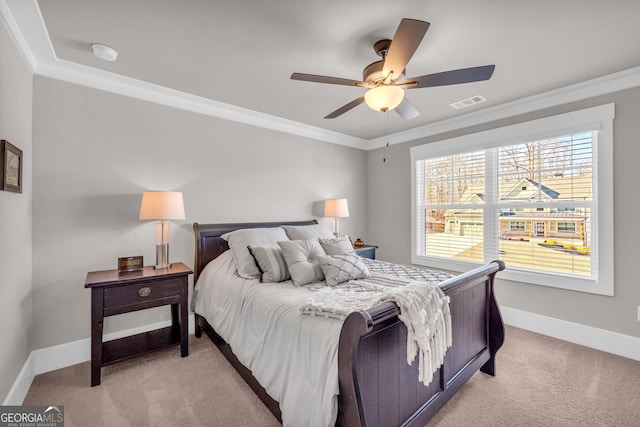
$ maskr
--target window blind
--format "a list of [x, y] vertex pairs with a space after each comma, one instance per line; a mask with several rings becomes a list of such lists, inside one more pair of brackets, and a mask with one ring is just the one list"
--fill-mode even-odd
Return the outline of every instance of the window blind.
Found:
[[592, 215], [594, 201], [593, 186], [593, 144], [594, 132], [583, 132], [551, 138], [460, 153], [416, 160], [416, 228], [419, 232], [416, 250], [419, 255], [460, 261], [487, 262], [494, 258], [504, 260], [510, 268], [547, 272], [571, 276], [592, 277], [597, 276], [597, 260], [593, 248], [597, 236]]

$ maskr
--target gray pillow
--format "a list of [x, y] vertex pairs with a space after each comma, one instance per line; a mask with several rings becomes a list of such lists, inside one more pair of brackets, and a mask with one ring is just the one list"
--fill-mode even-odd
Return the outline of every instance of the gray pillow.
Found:
[[366, 278], [371, 276], [370, 272], [360, 257], [356, 253], [349, 254], [318, 257], [318, 260], [328, 286], [334, 286], [340, 283], [352, 280]]
[[256, 262], [261, 273], [261, 281], [270, 283], [275, 282], [281, 282], [289, 279], [290, 277], [286, 262], [281, 251], [280, 247], [268, 246], [249, 246], [249, 250]]
[[345, 235], [341, 237], [328, 239], [319, 239], [320, 244], [327, 255], [339, 255], [352, 253], [356, 253], [350, 241]]
[[285, 231], [287, 235], [290, 240], [305, 240], [315, 238], [333, 238], [334, 236], [332, 232], [327, 228], [323, 225], [319, 224], [312, 224], [314, 225], [295, 226], [291, 226], [285, 225], [281, 226]]
[[308, 240], [299, 240], [283, 241], [277, 242], [281, 249], [294, 285], [297, 286], [302, 286], [313, 282], [322, 281], [324, 277], [317, 258], [325, 255], [325, 254], [317, 239], [310, 239]]
[[244, 278], [260, 278], [260, 272], [253, 257], [248, 250], [248, 246], [277, 246], [277, 241], [288, 240], [287, 236], [283, 229], [277, 227], [272, 228], [257, 228], [239, 229], [223, 235], [220, 237], [228, 242], [230, 249], [234, 256], [239, 275]]

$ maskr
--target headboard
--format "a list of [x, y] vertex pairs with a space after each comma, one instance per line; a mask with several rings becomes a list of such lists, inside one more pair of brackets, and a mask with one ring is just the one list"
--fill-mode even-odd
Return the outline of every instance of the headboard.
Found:
[[249, 228], [267, 228], [278, 227], [282, 225], [308, 225], [317, 224], [317, 220], [309, 220], [307, 221], [273, 222], [251, 223], [202, 224], [194, 223], [193, 226], [195, 239], [194, 284], [197, 280], [199, 275], [207, 264], [224, 252], [229, 249], [227, 242], [219, 236], [235, 230]]

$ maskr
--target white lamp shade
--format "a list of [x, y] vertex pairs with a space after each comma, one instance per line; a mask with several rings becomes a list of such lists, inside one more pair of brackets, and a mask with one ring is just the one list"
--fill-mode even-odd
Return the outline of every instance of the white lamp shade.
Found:
[[139, 219], [142, 220], [181, 220], [185, 219], [185, 213], [183, 200], [183, 196], [181, 192], [157, 192], [144, 192], [142, 198]]
[[364, 96], [366, 104], [371, 108], [375, 110], [384, 112], [396, 108], [402, 101], [404, 97], [404, 89], [398, 86], [392, 85], [381, 85], [367, 91]]
[[325, 200], [324, 216], [329, 217], [349, 217], [349, 212], [347, 199], [332, 199], [330, 200]]

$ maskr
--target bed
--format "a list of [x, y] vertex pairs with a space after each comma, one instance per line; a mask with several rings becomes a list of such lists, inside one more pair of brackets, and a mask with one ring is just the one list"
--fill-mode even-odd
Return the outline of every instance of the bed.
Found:
[[[479, 370], [490, 375], [495, 375], [495, 357], [504, 340], [504, 329], [500, 313], [493, 292], [494, 275], [505, 268], [501, 261], [493, 261], [483, 266], [444, 281], [439, 286], [450, 299], [452, 345], [446, 352], [443, 364], [435, 373], [428, 387], [419, 382], [417, 364], [407, 365], [407, 329], [398, 317], [400, 310], [395, 303], [384, 303], [371, 309], [350, 313], [339, 328], [337, 350], [337, 412], [335, 424], [341, 426], [424, 426], [467, 380]], [[228, 243], [221, 236], [232, 231], [242, 229], [279, 227], [283, 225], [300, 226], [318, 224], [314, 221], [211, 224], [194, 224], [195, 246], [195, 268], [194, 283], [196, 283], [209, 263], [229, 250]], [[272, 398], [250, 369], [241, 363], [229, 344], [218, 333], [203, 314], [195, 309], [195, 334], [199, 339], [204, 331], [278, 420], [283, 420], [280, 404]]]

